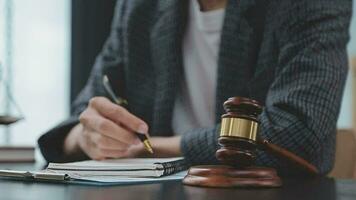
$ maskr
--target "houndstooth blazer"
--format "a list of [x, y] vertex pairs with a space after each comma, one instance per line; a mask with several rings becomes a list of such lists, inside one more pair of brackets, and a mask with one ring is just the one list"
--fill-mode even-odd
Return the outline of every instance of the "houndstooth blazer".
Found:
[[[349, 39], [348, 31], [351, 13], [351, 0], [229, 0], [226, 10], [218, 61], [215, 116], [216, 116], [216, 127], [204, 127], [186, 132], [182, 135], [181, 148], [184, 155], [190, 164], [216, 164], [215, 152], [218, 148], [218, 139], [221, 116], [224, 112], [222, 104], [228, 97], [241, 96], [256, 99], [265, 106], [260, 117], [261, 125], [260, 136], [293, 152], [311, 162], [324, 174], [330, 171], [334, 162], [336, 126], [348, 67], [346, 45]], [[182, 40], [187, 19], [187, 0], [118, 0], [110, 36], [97, 59], [87, 84], [73, 104], [74, 111], [69, 119], [46, 133], [39, 140], [39, 146], [45, 158], [49, 161], [69, 161], [62, 153], [63, 141], [70, 129], [78, 123], [78, 116], [86, 107], [90, 98], [106, 95], [101, 82], [101, 77], [106, 72], [114, 82], [116, 92], [128, 99], [131, 112], [143, 119], [149, 124], [151, 136], [171, 136], [173, 132], [171, 126], [173, 106], [179, 83], [183, 79], [182, 54]], [[290, 175], [300, 172], [290, 164], [261, 151], [258, 152], [257, 165], [275, 167], [282, 174]]]

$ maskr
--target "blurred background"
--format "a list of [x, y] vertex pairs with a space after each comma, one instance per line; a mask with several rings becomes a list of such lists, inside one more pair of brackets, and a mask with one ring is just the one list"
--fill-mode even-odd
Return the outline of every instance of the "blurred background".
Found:
[[[70, 102], [84, 85], [93, 62], [109, 32], [115, 0], [109, 0], [104, 1], [96, 0], [0, 0], [0, 81], [0, 114], [9, 114], [13, 116], [19, 116], [23, 115], [25, 119], [8, 127], [0, 127], [0, 145], [10, 144], [21, 145], [35, 145], [38, 137], [47, 130], [65, 119], [70, 114]], [[13, 102], [7, 90], [10, 90], [18, 108]], [[70, 85], [74, 77], [77, 80]]]
[[[96, 55], [100, 50], [109, 32], [113, 9], [116, 1], [114, 0], [0, 0], [0, 114], [10, 114], [14, 116], [24, 116], [25, 119], [8, 127], [0, 125], [0, 145], [27, 145], [34, 146], [39, 136], [49, 129], [68, 117], [70, 110], [70, 103], [78, 93], [85, 83]], [[352, 72], [352, 56], [356, 54], [356, 38], [352, 37], [348, 47], [350, 59], [350, 71], [344, 96], [340, 116], [338, 123], [338, 128], [344, 130], [351, 130], [354, 125], [356, 109], [353, 104], [354, 86], [353, 82], [355, 77]], [[350, 31], [352, 35], [356, 35], [356, 20], [353, 19]], [[11, 96], [15, 99], [16, 104], [12, 101]]]

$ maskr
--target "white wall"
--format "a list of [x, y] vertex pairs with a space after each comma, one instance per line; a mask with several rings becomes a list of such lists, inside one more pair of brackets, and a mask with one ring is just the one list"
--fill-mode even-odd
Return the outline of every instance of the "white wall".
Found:
[[[14, 4], [13, 39], [13, 92], [14, 96], [24, 113], [25, 119], [11, 127], [11, 142], [17, 144], [25, 144], [34, 145], [41, 134], [48, 129], [67, 117], [69, 112], [69, 86], [70, 44], [70, 0], [13, 0]], [[0, 22], [4, 19], [0, 10]], [[4, 38], [0, 37], [0, 44], [3, 43]], [[4, 55], [4, 50], [0, 56], [0, 61]], [[1, 6], [6, 0], [0, 0]], [[0, 29], [0, 35], [2, 35], [4, 30]], [[0, 134], [4, 132], [2, 127], [1, 129]], [[0, 48], [4, 48], [2, 44]]]
[[[344, 95], [341, 111], [339, 118], [338, 125], [339, 128], [350, 128], [353, 126], [352, 117], [352, 92], [354, 92], [356, 92], [354, 87], [354, 91], [353, 90], [351, 82], [351, 74], [349, 74], [347, 83]], [[356, 3], [354, 0], [353, 9], [354, 11], [350, 29], [351, 39], [348, 45], [348, 48], [349, 56], [356, 56], [356, 13], [355, 15], [356, 7]]]

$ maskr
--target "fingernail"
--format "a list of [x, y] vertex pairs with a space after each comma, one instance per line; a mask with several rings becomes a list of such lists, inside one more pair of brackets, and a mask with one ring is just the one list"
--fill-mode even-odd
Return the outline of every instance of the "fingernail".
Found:
[[146, 125], [143, 124], [138, 127], [137, 132], [142, 134], [146, 134], [148, 132], [147, 128], [148, 129]]

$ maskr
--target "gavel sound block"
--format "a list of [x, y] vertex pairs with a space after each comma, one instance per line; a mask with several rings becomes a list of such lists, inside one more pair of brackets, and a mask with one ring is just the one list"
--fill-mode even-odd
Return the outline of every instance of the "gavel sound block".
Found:
[[216, 153], [216, 157], [222, 165], [195, 166], [190, 168], [186, 177], [184, 178], [183, 183], [187, 185], [210, 187], [280, 187], [282, 182], [275, 169], [258, 167], [253, 167], [255, 161], [258, 148], [266, 151], [280, 158], [285, 159], [302, 168], [310, 174], [317, 174], [318, 172], [316, 168], [303, 159], [288, 151], [257, 137], [259, 124], [258, 117], [262, 111], [262, 107], [257, 101], [241, 97], [234, 97], [228, 99], [224, 104], [224, 108], [226, 112], [222, 117], [221, 130], [219, 140], [220, 148]]

